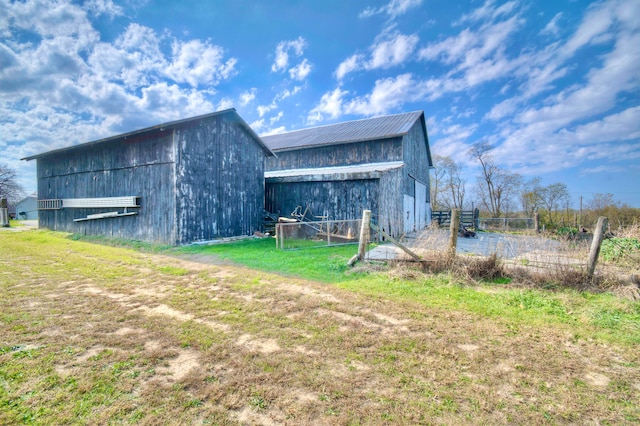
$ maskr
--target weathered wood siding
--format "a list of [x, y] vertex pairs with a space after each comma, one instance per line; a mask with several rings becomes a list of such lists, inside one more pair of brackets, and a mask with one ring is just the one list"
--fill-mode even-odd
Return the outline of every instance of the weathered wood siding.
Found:
[[393, 237], [401, 236], [404, 230], [403, 195], [399, 189], [402, 185], [406, 177], [406, 173], [403, 168], [384, 172], [380, 180], [379, 191], [379, 210], [377, 219], [379, 226]]
[[132, 138], [113, 141], [59, 154], [42, 157], [37, 159], [38, 199], [93, 198], [124, 196], [140, 196], [141, 207], [129, 211], [136, 211], [139, 215], [77, 222], [72, 220], [93, 214], [123, 209], [106, 208], [47, 210], [39, 210], [39, 226], [49, 229], [88, 235], [98, 235], [172, 244], [175, 240], [174, 230], [175, 214], [174, 171], [174, 155], [171, 131], [164, 133], [143, 134]]
[[225, 115], [211, 117], [175, 131], [176, 144], [177, 242], [182, 243], [233, 236], [250, 235], [262, 228], [262, 217], [264, 206], [264, 164], [265, 152], [240, 123]]
[[302, 206], [303, 211], [308, 205], [314, 215], [327, 215], [329, 219], [361, 219], [363, 209], [370, 209], [373, 215], [377, 215], [379, 206], [379, 179], [369, 179], [365, 180], [331, 181], [284, 183], [266, 183], [266, 206], [267, 210], [278, 215], [288, 217], [297, 206]]
[[[425, 185], [429, 189], [429, 160], [427, 150], [427, 143], [424, 136], [426, 132], [422, 125], [422, 121], [418, 119], [407, 134], [403, 138], [403, 160], [405, 164], [404, 170], [406, 178], [403, 185], [405, 194], [415, 197], [414, 188], [414, 178]], [[427, 201], [429, 201], [429, 195], [427, 190]], [[409, 177], [410, 174], [413, 178]]]
[[340, 166], [382, 162], [399, 161], [403, 160], [402, 137], [380, 140], [349, 143], [311, 148], [277, 152], [277, 157], [269, 157], [266, 161], [266, 170], [268, 171], [323, 167]]

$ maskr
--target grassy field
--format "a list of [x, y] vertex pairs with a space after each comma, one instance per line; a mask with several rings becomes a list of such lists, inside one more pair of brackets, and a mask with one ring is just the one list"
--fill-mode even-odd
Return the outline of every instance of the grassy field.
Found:
[[640, 304], [608, 295], [567, 291], [545, 292], [501, 284], [461, 285], [447, 275], [429, 276], [407, 268], [376, 271], [370, 269], [350, 270], [344, 265], [356, 248], [348, 246], [283, 252], [275, 250], [274, 240], [251, 240], [226, 245], [171, 248], [128, 243], [128, 247], [113, 247], [46, 231], [0, 231], [0, 424], [350, 424], [637, 424], [640, 420]]

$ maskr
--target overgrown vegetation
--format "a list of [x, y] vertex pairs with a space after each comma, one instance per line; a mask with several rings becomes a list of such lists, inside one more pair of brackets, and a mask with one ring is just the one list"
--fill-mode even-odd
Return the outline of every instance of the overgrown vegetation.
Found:
[[616, 262], [636, 262], [640, 263], [640, 240], [636, 238], [611, 238], [604, 240], [601, 249], [601, 254], [605, 260]]
[[490, 259], [468, 266], [470, 275], [486, 275], [473, 286], [450, 274], [427, 273], [404, 265], [388, 268], [359, 266], [355, 271], [344, 267], [355, 247], [344, 247], [278, 252], [269, 240], [248, 240], [221, 246], [197, 246], [174, 249], [120, 242], [129, 247], [112, 247], [43, 230], [0, 233], [0, 320], [4, 332], [0, 338], [0, 424], [98, 424], [113, 423], [136, 424], [187, 423], [218, 424], [422, 424], [571, 423], [630, 424], [639, 422], [640, 374], [640, 304], [610, 295], [565, 290], [552, 292], [522, 287], [495, 273], [500, 263]]

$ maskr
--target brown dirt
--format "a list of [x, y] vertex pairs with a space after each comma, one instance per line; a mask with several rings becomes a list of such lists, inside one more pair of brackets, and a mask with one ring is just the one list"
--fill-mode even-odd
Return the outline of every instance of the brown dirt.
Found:
[[[613, 347], [591, 340], [577, 338], [566, 328], [515, 326], [507, 322], [444, 309], [425, 310], [419, 303], [388, 303], [329, 286], [221, 264], [200, 257], [192, 260], [147, 254], [135, 254], [141, 265], [121, 266], [133, 272], [128, 282], [102, 280], [98, 277], [52, 282], [50, 277], [36, 277], [12, 288], [29, 287], [29, 303], [14, 312], [44, 318], [32, 343], [36, 348], [46, 343], [56, 355], [68, 347], [68, 354], [53, 356], [57, 375], [88, 380], [97, 369], [113, 369], [119, 363], [131, 363], [137, 375], [121, 379], [126, 398], [92, 416], [90, 422], [103, 423], [133, 401], [145, 414], [140, 423], [204, 423], [272, 425], [279, 424], [403, 424], [610, 423], [623, 424], [640, 415], [637, 408], [610, 410], [611, 402], [640, 399], [639, 354], [627, 348]], [[160, 274], [157, 269], [163, 265], [186, 269], [185, 275]]]

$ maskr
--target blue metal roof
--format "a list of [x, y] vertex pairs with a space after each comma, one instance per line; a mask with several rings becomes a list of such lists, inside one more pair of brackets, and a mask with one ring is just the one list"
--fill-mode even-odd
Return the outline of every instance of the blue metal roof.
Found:
[[275, 152], [280, 151], [307, 148], [314, 146], [339, 144], [396, 137], [406, 135], [416, 121], [423, 116], [423, 110], [414, 112], [383, 116], [303, 129], [275, 135], [261, 136], [262, 140], [268, 148]]

